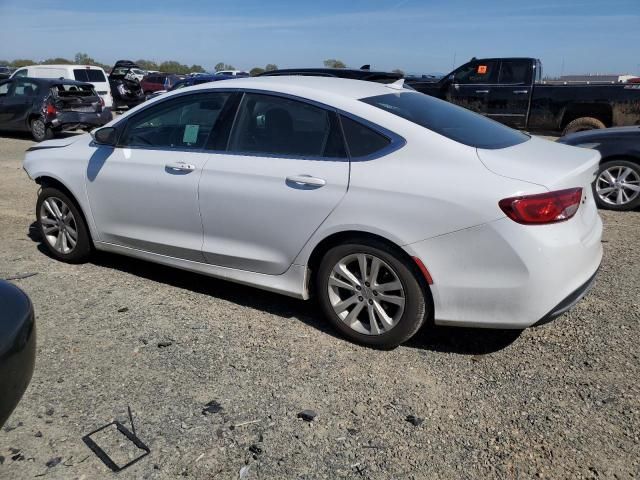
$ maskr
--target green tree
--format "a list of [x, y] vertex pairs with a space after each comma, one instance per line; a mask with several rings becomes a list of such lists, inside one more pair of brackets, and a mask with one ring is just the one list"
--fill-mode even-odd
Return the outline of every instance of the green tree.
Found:
[[74, 59], [76, 64], [87, 65], [93, 65], [97, 62], [92, 58], [88, 54], [79, 52], [80, 53], [76, 53]]
[[55, 57], [57, 58], [50, 58], [40, 62], [40, 64], [45, 65], [66, 64], [73, 64], [74, 62], [68, 59], [60, 57]]
[[37, 64], [38, 62], [35, 61], [30, 59], [14, 59], [9, 65], [14, 68], [20, 68], [25, 66]]
[[228, 64], [225, 64], [224, 62], [220, 62], [216, 64], [214, 68], [216, 72], [224, 70], [233, 70], [237, 69], [232, 65]]
[[173, 60], [165, 61], [161, 63], [158, 67], [159, 71], [167, 73], [182, 74], [187, 74], [190, 70], [188, 66]]
[[403, 77], [405, 74], [406, 73], [402, 70], [398, 68], [391, 71], [394, 73], [397, 73], [402, 75]]
[[346, 64], [340, 60], [334, 59], [328, 59], [323, 61], [323, 63], [325, 67], [330, 68], [346, 68]]
[[200, 65], [194, 64], [189, 68], [190, 72], [200, 73], [204, 73], [205, 71], [205, 69]]
[[275, 64], [268, 64], [265, 66], [265, 70], [268, 71], [273, 71], [278, 69], [278, 66]]
[[159, 70], [158, 67], [157, 63], [153, 61], [142, 59], [140, 59], [134, 62], [142, 69], [145, 70], [155, 71]]
[[264, 69], [260, 67], [254, 67], [249, 72], [251, 76], [255, 76], [265, 72], [265, 69]]

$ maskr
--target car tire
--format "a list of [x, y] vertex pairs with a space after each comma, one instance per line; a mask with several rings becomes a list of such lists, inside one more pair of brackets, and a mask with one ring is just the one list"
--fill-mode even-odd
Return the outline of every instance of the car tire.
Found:
[[596, 179], [592, 185], [594, 197], [599, 208], [620, 211], [625, 211], [632, 210], [640, 206], [640, 191], [632, 190], [630, 187], [640, 188], [640, 164], [622, 159], [617, 159], [604, 162], [599, 167]]
[[31, 120], [30, 125], [30, 129], [33, 139], [37, 142], [41, 142], [53, 138], [54, 134], [53, 130], [49, 127], [47, 127], [45, 122], [39, 117]]
[[[415, 265], [384, 243], [371, 241], [366, 243], [351, 243], [339, 245], [330, 249], [321, 260], [315, 281], [317, 297], [324, 313], [332, 325], [346, 337], [358, 343], [379, 348], [394, 348], [411, 338], [423, 325], [428, 315], [427, 287], [417, 272]], [[365, 280], [361, 272], [361, 258], [365, 258]], [[374, 260], [378, 266], [376, 275], [373, 271]], [[342, 309], [348, 302], [353, 308]], [[370, 315], [374, 316], [372, 325]]]
[[75, 201], [63, 191], [53, 187], [44, 187], [38, 197], [36, 208], [37, 222], [44, 246], [53, 257], [67, 263], [83, 263], [87, 261], [92, 251], [92, 243], [85, 219]]
[[577, 132], [598, 129], [603, 129], [607, 127], [601, 120], [591, 117], [581, 117], [576, 119], [575, 119], [567, 124], [562, 133], [562, 136]]

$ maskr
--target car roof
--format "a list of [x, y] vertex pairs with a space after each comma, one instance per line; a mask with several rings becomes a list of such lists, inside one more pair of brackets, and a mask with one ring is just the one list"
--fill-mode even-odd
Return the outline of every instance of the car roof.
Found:
[[[213, 88], [224, 88], [253, 89], [278, 92], [313, 99], [317, 96], [324, 97], [345, 98], [357, 100], [362, 98], [399, 92], [385, 84], [343, 78], [331, 77], [301, 76], [265, 76], [263, 77], [244, 77], [225, 80], [213, 83], [197, 85], [189, 88], [193, 90]], [[411, 90], [402, 90], [407, 92]]]
[[375, 71], [369, 70], [341, 68], [292, 68], [290, 69], [280, 69], [261, 73], [257, 76], [271, 76], [290, 75], [311, 76], [315, 75], [329, 77], [334, 77], [358, 79], [380, 78], [399, 79], [404, 75], [395, 72]]
[[93, 84], [87, 82], [83, 82], [69, 79], [41, 78], [31, 77], [15, 77], [9, 80], [16, 81], [22, 81], [27, 80], [36, 83], [52, 85], [58, 85], [62, 84], [67, 85], [88, 86], [93, 88]]
[[69, 64], [48, 64], [44, 65], [31, 65], [24, 67], [20, 68], [59, 68], [57, 69], [72, 68], [97, 69], [102, 70], [102, 68], [97, 66], [91, 65]]

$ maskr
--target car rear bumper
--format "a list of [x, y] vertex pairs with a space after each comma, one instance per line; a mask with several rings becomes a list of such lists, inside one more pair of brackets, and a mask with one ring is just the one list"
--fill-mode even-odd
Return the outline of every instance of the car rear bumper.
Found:
[[596, 214], [587, 227], [577, 218], [558, 224], [542, 226], [522, 226], [506, 218], [413, 244], [404, 247], [411, 256], [417, 256], [425, 264], [433, 279], [431, 289], [434, 305], [434, 320], [436, 324], [474, 327], [522, 329], [555, 318], [573, 306], [585, 295], [602, 260], [602, 222]]
[[87, 112], [83, 112], [63, 111], [58, 113], [56, 117], [49, 122], [52, 128], [56, 129], [65, 130], [83, 128], [93, 128], [102, 126], [114, 119], [110, 108], [104, 108], [101, 112], [97, 113]]
[[535, 327], [547, 324], [568, 311], [580, 301], [583, 297], [587, 295], [593, 286], [597, 277], [598, 269], [587, 282], [586, 282], [560, 302], [554, 309], [533, 325]]

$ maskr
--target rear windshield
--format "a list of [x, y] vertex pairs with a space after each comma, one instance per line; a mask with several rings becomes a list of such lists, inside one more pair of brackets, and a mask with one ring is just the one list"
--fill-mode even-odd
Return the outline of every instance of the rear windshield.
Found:
[[74, 76], [75, 80], [79, 81], [88, 82], [106, 82], [106, 78], [101, 70], [87, 69], [74, 69]]
[[88, 85], [80, 85], [58, 84], [53, 87], [56, 93], [60, 97], [83, 97], [94, 96], [96, 95], [92, 86]]
[[529, 140], [529, 136], [463, 108], [421, 93], [407, 92], [400, 92], [360, 99], [364, 102], [394, 114], [460, 143], [477, 148], [488, 149], [498, 149], [513, 146]]

